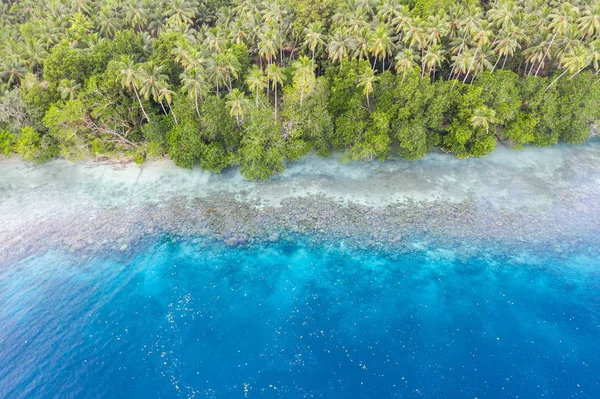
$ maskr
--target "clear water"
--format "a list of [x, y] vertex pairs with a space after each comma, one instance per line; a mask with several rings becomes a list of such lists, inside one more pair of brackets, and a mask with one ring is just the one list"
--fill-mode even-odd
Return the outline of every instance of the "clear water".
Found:
[[50, 252], [29, 258], [0, 271], [0, 398], [74, 397], [115, 398], [191, 397], [202, 398], [396, 398], [600, 398], [600, 255], [555, 258], [531, 251], [509, 258], [481, 249], [481, 257], [464, 259], [452, 249], [430, 248], [428, 252], [390, 257], [378, 253], [350, 251], [340, 247], [308, 247], [301, 242], [241, 249], [233, 249], [199, 241], [175, 242], [162, 238], [125, 260], [110, 256], [82, 259], [80, 255]]

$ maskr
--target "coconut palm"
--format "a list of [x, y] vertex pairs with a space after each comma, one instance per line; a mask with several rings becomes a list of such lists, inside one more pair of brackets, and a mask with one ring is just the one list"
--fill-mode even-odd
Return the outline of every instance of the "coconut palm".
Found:
[[582, 39], [588, 37], [592, 37], [600, 31], [600, 3], [589, 5], [585, 5], [582, 13], [578, 20], [578, 29], [582, 35]]
[[138, 68], [133, 60], [130, 56], [123, 56], [117, 65], [118, 70], [118, 74], [116, 80], [118, 82], [125, 88], [129, 90], [133, 89], [139, 104], [144, 115], [147, 121], [149, 121], [149, 118], [141, 101], [138, 91], [137, 87], [140, 83], [140, 76], [138, 72]]
[[429, 16], [425, 25], [426, 36], [425, 38], [427, 46], [431, 46], [436, 45], [441, 43], [443, 37], [445, 37], [448, 27], [448, 23], [446, 14], [439, 14], [437, 15], [431, 15]]
[[246, 77], [246, 84], [252, 93], [253, 92], [255, 95], [255, 105], [258, 106], [258, 101], [259, 93], [267, 87], [267, 81], [263, 70], [256, 65], [253, 65], [253, 67]]
[[113, 38], [117, 31], [121, 30], [121, 25], [118, 19], [114, 16], [112, 12], [107, 9], [103, 9], [95, 18], [96, 30], [104, 37]]
[[509, 56], [513, 57], [516, 51], [522, 47], [518, 41], [518, 34], [515, 27], [512, 31], [505, 30], [496, 38], [494, 47], [494, 51], [497, 56], [497, 60], [492, 69], [492, 73], [496, 67], [500, 59], [504, 58], [502, 65], [503, 69]]
[[483, 128], [488, 134], [490, 126], [494, 124], [499, 122], [496, 116], [496, 111], [484, 105], [474, 110], [470, 122], [473, 128]]
[[182, 0], [171, 0], [168, 2], [166, 2], [166, 10], [163, 12], [163, 16], [173, 21], [179, 25], [192, 25], [194, 19], [196, 15], [196, 10], [198, 9], [198, 5], [196, 1]]
[[76, 82], [77, 81], [67, 79], [63, 79], [60, 83], [58, 90], [60, 95], [63, 100], [67, 99], [72, 100], [77, 97], [77, 92], [81, 89], [81, 85]]
[[316, 51], [319, 46], [323, 46], [325, 44], [323, 32], [323, 27], [321, 23], [317, 21], [310, 24], [304, 30], [305, 40], [303, 44], [311, 51], [311, 57], [314, 61]]
[[425, 47], [426, 43], [426, 33], [424, 27], [423, 21], [418, 18], [412, 20], [412, 22], [407, 28], [402, 39], [405, 45], [408, 44], [408, 49], [416, 48], [417, 50], [421, 50]]
[[374, 58], [373, 65], [373, 71], [375, 68], [375, 66], [378, 59], [381, 58], [383, 65], [383, 70], [385, 70], [385, 60], [387, 57], [392, 55], [392, 51], [395, 47], [390, 35], [388, 26], [384, 24], [380, 24], [380, 25], [376, 27], [373, 34], [368, 42], [368, 47], [370, 52]]
[[406, 31], [408, 27], [412, 25], [412, 18], [410, 15], [410, 8], [406, 5], [402, 5], [398, 7], [394, 17], [392, 20], [392, 26], [394, 26], [396, 34], [398, 34], [398, 40], [401, 41], [403, 40], [403, 36]]
[[395, 66], [397, 73], [402, 73], [402, 82], [403, 82], [407, 74], [412, 72], [416, 67], [418, 61], [420, 57], [417, 53], [410, 49], [406, 48], [398, 53], [395, 58], [396, 63]]
[[199, 119], [200, 117], [199, 108], [198, 104], [199, 98], [201, 102], [204, 96], [204, 95], [208, 90], [208, 86], [205, 75], [201, 70], [197, 69], [189, 69], [184, 72], [180, 76], [182, 84], [182, 88], [183, 93], [187, 93], [189, 98], [194, 101], [195, 109]]
[[522, 11], [522, 7], [516, 0], [503, 0], [494, 2], [487, 14], [488, 18], [495, 27], [503, 29], [514, 26], [518, 21]]
[[347, 58], [352, 45], [351, 39], [343, 32], [341, 30], [337, 30], [329, 39], [329, 42], [327, 46], [327, 49], [329, 57], [332, 61], [337, 62], [341, 64], [343, 60]]
[[441, 45], [434, 45], [428, 49], [422, 58], [422, 70], [421, 79], [424, 75], [426, 69], [430, 75], [432, 73], [435, 79], [435, 74], [436, 68], [441, 67], [442, 61], [444, 60], [444, 56], [445, 52], [441, 47]]
[[149, 18], [148, 8], [144, 7], [142, 1], [138, 0], [130, 0], [124, 4], [125, 16], [125, 21], [133, 30], [138, 32], [141, 30], [148, 24]]
[[163, 86], [163, 87], [159, 89], [159, 93], [158, 100], [166, 115], [166, 112], [163, 105], [163, 101], [166, 101], [169, 107], [171, 115], [172, 115], [175, 123], [177, 126], [178, 122], [176, 116], [171, 106], [172, 100], [174, 93], [173, 91], [169, 90], [167, 86]]
[[240, 128], [244, 118], [244, 114], [248, 104], [248, 100], [245, 98], [245, 94], [236, 88], [226, 95], [226, 101], [230, 109], [230, 116], [235, 117], [238, 128]]
[[544, 53], [543, 57], [536, 71], [535, 76], [537, 76], [558, 34], [564, 35], [568, 32], [578, 13], [578, 9], [568, 2], [564, 2], [559, 8], [553, 10], [552, 14], [549, 15], [550, 22], [548, 26], [550, 30], [554, 32], [552, 37], [548, 46], [548, 51]]
[[394, 0], [384, 0], [381, 4], [378, 9], [377, 15], [379, 19], [389, 25], [391, 25], [394, 19], [399, 15], [400, 11], [400, 6], [398, 2]]
[[374, 84], [378, 79], [373, 70], [367, 67], [363, 69], [362, 73], [359, 75], [358, 86], [363, 89], [363, 93], [366, 97], [367, 103], [368, 108], [370, 109], [369, 95], [373, 92], [374, 88]]
[[140, 85], [140, 94], [148, 101], [151, 97], [155, 102], [160, 103], [160, 91], [167, 86], [168, 76], [162, 73], [163, 67], [155, 64], [152, 60], [138, 66], [138, 73]]
[[582, 45], [574, 50], [563, 55], [560, 61], [561, 66], [564, 70], [557, 78], [550, 83], [546, 89], [547, 91], [561, 78], [567, 73], [572, 74], [572, 77], [576, 75], [592, 63], [593, 59], [589, 50]]
[[278, 100], [278, 86], [283, 84], [283, 77], [284, 79], [283, 69], [274, 64], [272, 64], [267, 67], [266, 74], [267, 82], [270, 83], [274, 92], [275, 102], [275, 118], [277, 118]]
[[273, 29], [269, 29], [265, 34], [261, 35], [259, 40], [258, 47], [258, 55], [266, 60], [268, 65], [272, 63], [278, 52], [279, 42], [277, 31]]
[[300, 107], [302, 107], [304, 95], [312, 90], [315, 82], [314, 69], [314, 65], [313, 61], [303, 56], [293, 63], [292, 65], [294, 69], [294, 75], [293, 79], [295, 84], [300, 87], [301, 92], [300, 99]]
[[41, 39], [28, 38], [25, 42], [25, 45], [23, 49], [24, 53], [24, 63], [32, 72], [36, 71], [36, 68], [41, 67], [46, 56], [47, 56], [47, 52], [43, 40]]

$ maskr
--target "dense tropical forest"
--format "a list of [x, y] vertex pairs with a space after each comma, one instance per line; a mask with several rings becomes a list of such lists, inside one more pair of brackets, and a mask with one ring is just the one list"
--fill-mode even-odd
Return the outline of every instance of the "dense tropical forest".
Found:
[[263, 180], [284, 170], [286, 162], [296, 160], [313, 150], [323, 157], [341, 151], [343, 161], [386, 159], [398, 156], [411, 160], [421, 158], [435, 146], [458, 157], [485, 156], [499, 144], [519, 149], [525, 145], [548, 146], [559, 142], [582, 143], [590, 138], [590, 127], [600, 115], [600, 1], [491, 0], [487, 1], [427, 0], [11, 0], [0, 5], [0, 152], [7, 156], [15, 153], [30, 161], [41, 162], [57, 157], [75, 160], [99, 155], [129, 157], [140, 163], [147, 158], [169, 157], [179, 166], [190, 168], [197, 164], [216, 173], [236, 164], [244, 177]]

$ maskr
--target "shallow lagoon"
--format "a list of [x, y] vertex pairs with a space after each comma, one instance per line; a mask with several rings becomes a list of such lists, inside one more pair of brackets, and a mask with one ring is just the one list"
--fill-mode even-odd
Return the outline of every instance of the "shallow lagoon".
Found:
[[600, 397], [600, 251], [598, 247], [600, 143], [581, 146], [511, 152], [502, 149], [486, 159], [458, 160], [436, 153], [421, 162], [339, 166], [334, 160], [308, 159], [269, 183], [246, 183], [232, 171], [222, 176], [176, 169], [162, 162], [140, 167], [56, 162], [35, 168], [14, 160], [0, 161], [0, 208], [3, 218], [0, 234], [0, 356], [0, 397], [157, 397], [377, 398], [394, 397], [463, 398]]

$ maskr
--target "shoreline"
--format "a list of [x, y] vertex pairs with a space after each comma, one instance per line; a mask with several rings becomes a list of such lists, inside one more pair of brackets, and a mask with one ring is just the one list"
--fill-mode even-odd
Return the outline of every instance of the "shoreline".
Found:
[[92, 255], [110, 251], [122, 255], [137, 249], [142, 241], [164, 235], [183, 238], [191, 237], [222, 242], [232, 247], [296, 240], [300, 237], [313, 245], [342, 243], [350, 248], [375, 250], [392, 254], [414, 251], [426, 251], [429, 246], [473, 248], [470, 253], [485, 247], [501, 253], [517, 252], [524, 247], [564, 254], [575, 254], [598, 241], [596, 232], [600, 230], [600, 215], [594, 208], [600, 198], [600, 143], [594, 142], [578, 150], [567, 146], [545, 149], [536, 158], [527, 153], [501, 153], [488, 159], [473, 159], [480, 162], [479, 169], [439, 153], [420, 162], [396, 162], [367, 165], [340, 165], [333, 159], [314, 158], [291, 166], [282, 176], [265, 183], [248, 182], [232, 171], [223, 175], [212, 175], [198, 170], [186, 171], [165, 163], [155, 163], [143, 168], [115, 168], [107, 165], [71, 164], [61, 161], [34, 167], [17, 160], [0, 161], [0, 211], [5, 219], [0, 234], [0, 252], [8, 254], [1, 263], [8, 264], [30, 254], [53, 249]]

